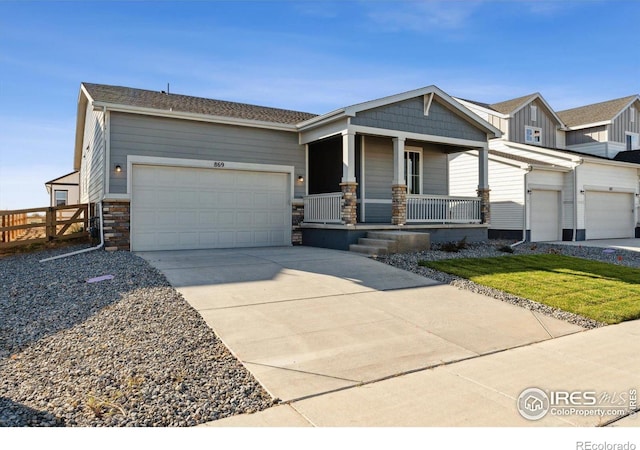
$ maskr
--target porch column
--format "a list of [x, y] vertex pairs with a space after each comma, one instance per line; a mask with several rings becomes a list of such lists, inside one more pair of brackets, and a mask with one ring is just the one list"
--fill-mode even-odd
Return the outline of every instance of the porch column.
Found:
[[485, 147], [478, 150], [478, 155], [479, 167], [478, 165], [479, 174], [478, 178], [479, 182], [477, 192], [480, 199], [480, 205], [481, 223], [486, 224], [490, 223], [490, 191], [488, 183], [488, 147]]
[[393, 149], [394, 173], [392, 185], [392, 224], [397, 225], [406, 225], [406, 220], [407, 188], [404, 171], [405, 138], [397, 137], [393, 139]]
[[356, 195], [357, 182], [355, 172], [355, 132], [346, 130], [342, 134], [343, 176], [340, 185], [343, 195], [343, 201], [341, 214], [343, 223], [347, 225], [355, 225], [357, 222], [357, 193]]

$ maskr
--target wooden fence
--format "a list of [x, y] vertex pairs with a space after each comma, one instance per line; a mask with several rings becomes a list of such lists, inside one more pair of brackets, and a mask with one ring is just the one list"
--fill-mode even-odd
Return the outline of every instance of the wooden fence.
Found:
[[89, 205], [85, 204], [50, 207], [6, 211], [0, 211], [0, 248], [10, 247], [48, 241], [70, 239], [87, 235], [89, 226]]

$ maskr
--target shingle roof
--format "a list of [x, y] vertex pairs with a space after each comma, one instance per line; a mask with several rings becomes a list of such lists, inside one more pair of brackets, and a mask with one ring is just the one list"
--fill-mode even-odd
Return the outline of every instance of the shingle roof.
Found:
[[538, 93], [534, 93], [525, 96], [493, 104], [489, 105], [494, 110], [503, 114], [511, 114], [521, 106], [531, 101], [533, 97], [539, 95]]
[[618, 153], [617, 154], [614, 158], [614, 160], [618, 161], [636, 163], [640, 163], [640, 150], [631, 150], [627, 151], [623, 151]]
[[271, 122], [281, 124], [295, 124], [317, 116], [316, 114], [247, 104], [227, 101], [188, 96], [184, 95], [124, 87], [89, 83], [82, 83], [93, 100], [99, 102], [169, 111], [192, 113], [258, 121]]
[[611, 120], [636, 97], [636, 95], [626, 97], [584, 106], [557, 112], [558, 115], [568, 127], [594, 123]]

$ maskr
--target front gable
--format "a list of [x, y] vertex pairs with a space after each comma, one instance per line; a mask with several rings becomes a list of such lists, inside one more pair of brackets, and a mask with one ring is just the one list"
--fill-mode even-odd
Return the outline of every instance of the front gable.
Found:
[[547, 105], [540, 96], [536, 96], [512, 114], [510, 119], [509, 136], [509, 141], [525, 144], [539, 145], [550, 148], [557, 148], [557, 130], [564, 127], [562, 123], [557, 116]]
[[[628, 106], [621, 110], [619, 114], [614, 118], [609, 126], [609, 140], [615, 142], [623, 143], [626, 145], [628, 135], [636, 135], [640, 134], [640, 97], [638, 97], [628, 105]], [[631, 150], [635, 150], [635, 148], [631, 148]]]
[[393, 130], [477, 141], [487, 141], [487, 131], [480, 128], [446, 106], [435, 96], [431, 99], [427, 96], [417, 96], [409, 99], [356, 112], [354, 117], [350, 119], [351, 124], [388, 130]]

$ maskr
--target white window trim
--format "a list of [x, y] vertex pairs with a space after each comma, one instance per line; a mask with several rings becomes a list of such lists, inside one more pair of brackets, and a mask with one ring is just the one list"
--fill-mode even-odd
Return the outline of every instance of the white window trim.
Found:
[[632, 106], [630, 109], [630, 122], [633, 123], [635, 122], [636, 112], [636, 108]]
[[[422, 194], [423, 188], [423, 148], [410, 146], [405, 146], [404, 153], [405, 153], [404, 158], [406, 158], [407, 153], [419, 153], [418, 178], [419, 194]], [[408, 176], [409, 174], [405, 174], [405, 181], [407, 188], [407, 194], [408, 192], [409, 185]]]
[[531, 121], [533, 122], [537, 122], [537, 115], [538, 109], [536, 105], [530, 105]]
[[[52, 206], [66, 206], [68, 203], [69, 195], [69, 191], [67, 190], [63, 190], [58, 189], [54, 190], [54, 205]], [[57, 193], [64, 193], [66, 195], [63, 201], [65, 202], [60, 205], [58, 203]]]
[[[542, 145], [542, 130], [540, 127], [536, 127], [525, 125], [525, 143], [529, 144], [538, 145]], [[532, 137], [534, 135], [537, 130], [539, 133], [539, 141], [532, 140], [528, 140], [527, 137], [527, 130], [531, 130]]]
[[[636, 150], [640, 149], [640, 134], [638, 133], [626, 132], [625, 135], [625, 142], [626, 150]], [[629, 143], [627, 137], [631, 137], [631, 142]], [[634, 144], [634, 140], [635, 142], [635, 147]]]

